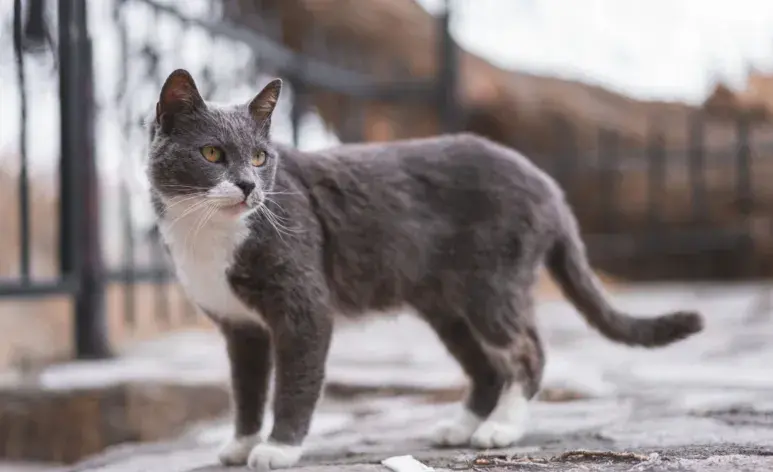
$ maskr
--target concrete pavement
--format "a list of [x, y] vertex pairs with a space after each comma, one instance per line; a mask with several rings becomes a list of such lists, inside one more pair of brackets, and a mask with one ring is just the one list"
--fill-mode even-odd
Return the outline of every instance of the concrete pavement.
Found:
[[[613, 294], [618, 307], [645, 315], [692, 307], [705, 313], [707, 324], [704, 334], [660, 350], [633, 349], [613, 344], [588, 328], [576, 312], [564, 302], [550, 302], [539, 305], [539, 316], [549, 355], [542, 400], [533, 403], [530, 431], [518, 446], [504, 451], [433, 450], [425, 438], [436, 422], [453, 411], [454, 405], [447, 402], [458, 398], [464, 378], [426, 325], [408, 315], [339, 327], [330, 357], [328, 395], [318, 409], [300, 471], [384, 471], [379, 461], [394, 455], [411, 454], [439, 470], [528, 470], [679, 471], [773, 470], [773, 315], [767, 303], [768, 289], [762, 286], [640, 286]], [[174, 442], [120, 446], [65, 470], [89, 472], [148, 472], [237, 471], [217, 466], [215, 453], [219, 444], [231, 433], [228, 418], [196, 425]], [[226, 368], [221, 341], [211, 333], [188, 333], [148, 345], [126, 358], [154, 361], [157, 370], [219, 382], [225, 380]], [[73, 382], [82, 372], [49, 372], [49, 382]]]

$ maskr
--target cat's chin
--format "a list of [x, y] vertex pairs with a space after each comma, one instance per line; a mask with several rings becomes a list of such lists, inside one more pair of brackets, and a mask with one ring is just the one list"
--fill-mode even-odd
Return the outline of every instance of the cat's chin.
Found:
[[236, 218], [240, 217], [250, 212], [252, 209], [245, 201], [240, 203], [226, 206], [222, 207], [221, 211], [225, 214]]

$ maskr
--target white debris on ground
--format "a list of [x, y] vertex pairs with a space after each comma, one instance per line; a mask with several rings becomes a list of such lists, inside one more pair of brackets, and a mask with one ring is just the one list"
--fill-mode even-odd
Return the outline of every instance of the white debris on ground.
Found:
[[412, 455], [405, 455], [403, 456], [394, 456], [381, 461], [382, 464], [394, 472], [431, 472], [435, 470], [418, 461]]

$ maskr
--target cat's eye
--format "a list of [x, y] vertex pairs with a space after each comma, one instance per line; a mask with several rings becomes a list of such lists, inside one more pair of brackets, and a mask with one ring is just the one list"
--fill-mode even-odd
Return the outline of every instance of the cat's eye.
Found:
[[206, 160], [210, 162], [215, 163], [222, 161], [224, 152], [220, 148], [213, 146], [205, 146], [200, 149], [202, 155]]
[[258, 167], [262, 166], [266, 163], [267, 159], [267, 155], [266, 155], [265, 151], [258, 151], [258, 152], [254, 154], [250, 161], [253, 166]]

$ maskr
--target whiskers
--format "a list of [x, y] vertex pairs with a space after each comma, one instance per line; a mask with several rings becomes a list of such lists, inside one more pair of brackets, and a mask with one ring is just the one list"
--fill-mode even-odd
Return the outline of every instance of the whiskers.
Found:
[[[197, 191], [181, 197], [175, 197], [165, 206], [163, 214], [175, 217], [165, 225], [165, 231], [169, 232], [182, 221], [188, 220], [186, 235], [183, 243], [186, 253], [189, 249], [188, 241], [192, 239], [195, 241], [198, 234], [205, 228], [224, 206], [223, 202], [230, 203], [232, 201], [222, 198], [214, 197], [209, 194], [208, 191]], [[196, 187], [180, 186], [176, 186], [182, 189], [189, 190]]]
[[[189, 247], [189, 241], [196, 241], [202, 230], [206, 228], [220, 212], [229, 212], [228, 218], [233, 218], [238, 215], [233, 213], [230, 207], [240, 204], [231, 197], [213, 195], [208, 188], [179, 185], [173, 185], [168, 187], [186, 191], [186, 195], [169, 199], [162, 213], [173, 218], [164, 225], [166, 231], [170, 231], [182, 221], [187, 220], [184, 225], [186, 232], [183, 243], [184, 250], [187, 252], [197, 249]], [[276, 209], [272, 210], [274, 206], [278, 207], [279, 203], [274, 198], [283, 195], [297, 194], [297, 192], [268, 191], [263, 194], [264, 198], [262, 202], [252, 208], [284, 242], [284, 237], [300, 234], [304, 232], [301, 228], [295, 227], [290, 223], [289, 219], [277, 213]]]
[[284, 242], [283, 235], [288, 236], [299, 234], [302, 234], [304, 231], [298, 228], [288, 226], [287, 219], [275, 213], [268, 207], [267, 202], [277, 204], [275, 201], [268, 197], [268, 195], [275, 195], [278, 193], [272, 192], [266, 194], [264, 201], [259, 204], [256, 209], [276, 232]]
[[191, 204], [186, 208], [167, 225], [167, 229], [170, 230], [177, 224], [184, 219], [192, 215], [197, 211], [203, 209], [212, 202], [207, 199], [205, 194], [196, 194], [187, 196], [173, 202], [165, 207], [163, 214], [165, 215], [169, 214], [172, 209], [184, 203]]
[[296, 191], [264, 191], [264, 195], [266, 196], [281, 195], [301, 195], [301, 193]]

